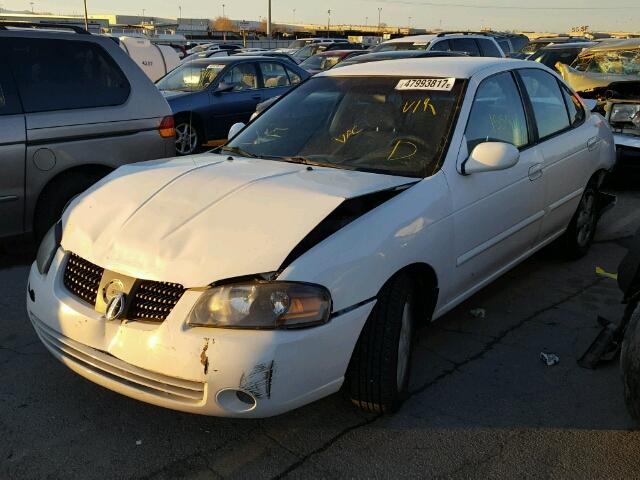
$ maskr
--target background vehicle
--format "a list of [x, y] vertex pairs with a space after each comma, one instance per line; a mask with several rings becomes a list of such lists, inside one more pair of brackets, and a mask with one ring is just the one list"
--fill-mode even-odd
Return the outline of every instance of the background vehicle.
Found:
[[584, 49], [597, 45], [595, 42], [566, 42], [568, 43], [550, 44], [539, 49], [528, 57], [527, 60], [534, 61], [545, 65], [552, 69], [559, 71], [556, 66], [557, 62], [569, 65], [573, 62]]
[[[69, 200], [117, 167], [128, 163], [173, 156], [175, 152], [175, 139], [170, 107], [146, 75], [124, 51], [108, 37], [91, 35], [82, 29], [63, 26], [0, 22], [0, 161], [0, 237], [34, 232], [39, 239], [58, 218]], [[68, 33], [47, 29], [72, 30]]]
[[339, 63], [335, 68], [340, 68], [351, 65], [356, 64], [373, 62], [385, 60], [393, 60], [409, 58], [427, 58], [450, 57], [468, 57], [468, 55], [458, 52], [447, 52], [418, 50], [401, 50], [397, 51], [391, 51], [372, 53], [366, 53], [353, 57], [347, 59]]
[[590, 42], [592, 41], [584, 37], [570, 36], [557, 36], [553, 37], [541, 37], [531, 40], [518, 52], [511, 57], [515, 58], [524, 59], [538, 51], [540, 49], [548, 45], [553, 44], [584, 42]]
[[505, 57], [504, 53], [494, 38], [488, 35], [462, 32], [463, 33], [450, 33], [445, 32], [435, 35], [425, 35], [409, 36], [395, 39], [384, 42], [377, 46], [370, 49], [370, 52], [381, 52], [405, 50], [416, 50], [439, 51], [449, 52], [451, 51], [465, 53], [471, 56], [500, 57]]
[[274, 96], [281, 95], [293, 86], [308, 78], [309, 73], [288, 61], [270, 57], [233, 55], [225, 57], [195, 60], [182, 65], [171, 72], [156, 84], [159, 90], [165, 95], [174, 113], [176, 129], [176, 152], [182, 155], [194, 153], [203, 143], [226, 138], [229, 128], [235, 123], [249, 120], [258, 103]]
[[328, 38], [308, 38], [298, 39], [293, 41], [289, 44], [287, 48], [283, 48], [276, 50], [282, 52], [292, 54], [304, 47], [311, 44], [321, 43], [325, 43], [346, 42], [346, 39], [336, 38]]
[[518, 52], [529, 42], [529, 38], [525, 35], [500, 32], [482, 32], [485, 34], [493, 37], [502, 49], [506, 56], [510, 57]]
[[187, 56], [179, 64], [184, 64], [190, 62], [194, 60], [212, 58], [228, 57], [234, 54], [234, 50], [205, 50], [200, 52], [194, 53]]
[[117, 38], [119, 44], [125, 51], [146, 74], [154, 82], [179, 65], [180, 61], [180, 56], [173, 47], [166, 45], [161, 45], [153, 43], [148, 39], [137, 37], [128, 37], [124, 36]]
[[327, 42], [311, 44], [304, 47], [293, 54], [292, 57], [299, 63], [314, 55], [325, 51], [340, 50], [365, 50], [365, 47], [361, 44], [343, 41], [341, 42], [329, 43]]
[[316, 74], [334, 67], [344, 60], [355, 57], [364, 53], [366, 51], [350, 50], [332, 50], [319, 53], [310, 57], [301, 63], [300, 67], [312, 74]]
[[239, 53], [234, 53], [235, 56], [259, 56], [277, 58], [289, 61], [297, 66], [298, 62], [293, 58], [293, 56], [284, 52], [267, 50], [268, 51], [252, 52], [245, 52], [243, 51]]

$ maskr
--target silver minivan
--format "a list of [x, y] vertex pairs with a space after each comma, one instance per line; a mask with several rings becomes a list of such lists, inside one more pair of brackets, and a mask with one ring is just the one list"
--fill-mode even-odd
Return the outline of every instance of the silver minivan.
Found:
[[126, 163], [175, 156], [175, 130], [169, 105], [145, 74], [111, 38], [93, 35], [77, 27], [0, 22], [0, 238], [32, 233], [39, 239], [58, 218], [68, 201], [114, 169]]

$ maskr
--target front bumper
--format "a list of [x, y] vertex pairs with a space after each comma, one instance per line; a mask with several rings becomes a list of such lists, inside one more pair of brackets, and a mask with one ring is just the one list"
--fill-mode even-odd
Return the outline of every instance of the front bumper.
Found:
[[372, 302], [332, 319], [327, 325], [301, 330], [275, 331], [237, 330], [187, 327], [185, 322], [188, 314], [201, 293], [188, 290], [164, 322], [160, 324], [121, 320], [108, 321], [90, 305], [69, 293], [61, 280], [68, 255], [59, 248], [48, 275], [40, 275], [34, 263], [31, 269], [27, 299], [27, 308], [30, 319], [41, 341], [54, 356], [78, 374], [98, 384], [127, 396], [159, 406], [192, 413], [233, 417], [266, 417], [279, 414], [311, 402], [337, 391], [341, 386], [354, 347], [361, 330], [373, 307]]

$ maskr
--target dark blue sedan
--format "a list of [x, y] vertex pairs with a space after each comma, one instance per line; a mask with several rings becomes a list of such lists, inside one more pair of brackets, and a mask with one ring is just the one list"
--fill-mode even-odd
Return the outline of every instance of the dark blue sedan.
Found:
[[201, 145], [210, 141], [225, 139], [231, 126], [238, 122], [247, 123], [257, 104], [275, 96], [281, 95], [307, 78], [309, 73], [288, 61], [269, 57], [243, 57], [202, 58], [179, 66], [157, 82], [157, 86], [165, 96], [171, 107], [174, 115], [176, 128], [176, 149], [178, 154], [185, 155], [196, 152]]

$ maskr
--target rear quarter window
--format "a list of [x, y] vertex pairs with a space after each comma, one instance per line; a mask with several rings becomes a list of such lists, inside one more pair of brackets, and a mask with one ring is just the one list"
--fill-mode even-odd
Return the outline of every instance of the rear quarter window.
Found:
[[9, 41], [9, 54], [24, 107], [26, 113], [113, 106], [121, 105], [126, 102], [130, 93], [130, 86], [128, 80], [115, 62], [101, 46], [91, 42], [66, 40], [24, 38]]
[[477, 39], [477, 41], [480, 46], [483, 56], [488, 57], [502, 57], [503, 55], [497, 46], [491, 40], [487, 39]]
[[[13, 115], [22, 113], [19, 99], [13, 83], [10, 71], [6, 68], [0, 68], [0, 116], [5, 115]], [[0, 61], [4, 60], [0, 55]]]

